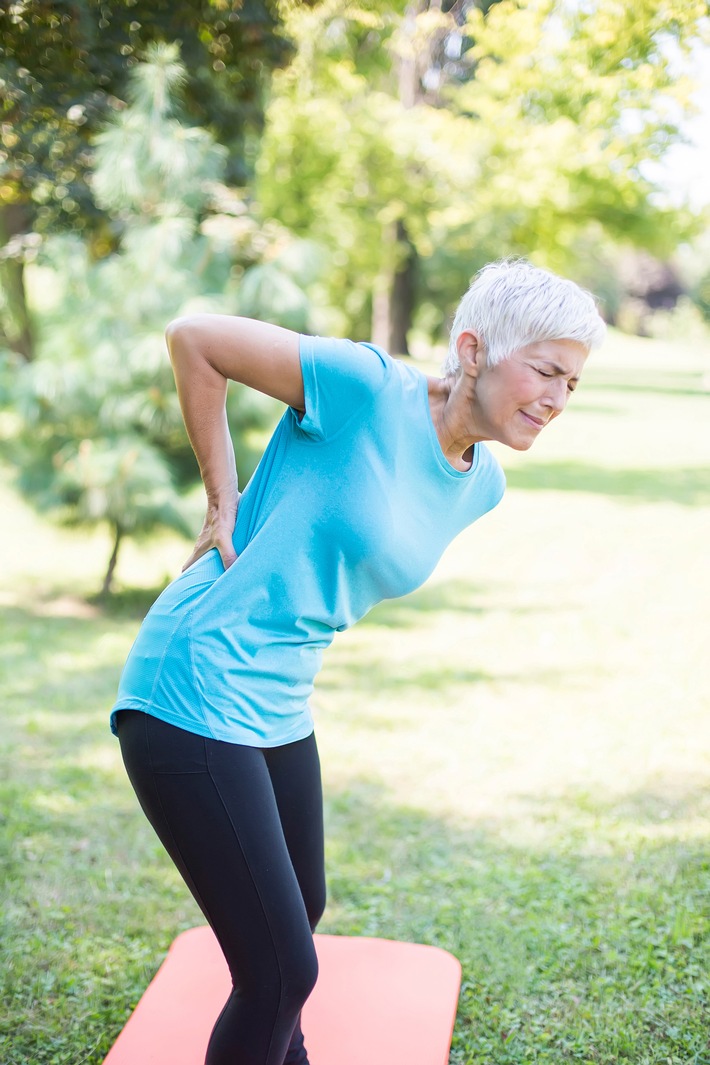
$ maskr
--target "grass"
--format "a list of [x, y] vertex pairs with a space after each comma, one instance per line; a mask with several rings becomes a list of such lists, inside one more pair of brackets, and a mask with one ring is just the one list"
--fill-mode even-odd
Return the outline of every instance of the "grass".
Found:
[[[384, 603], [335, 643], [318, 682], [315, 705], [325, 781], [330, 900], [323, 931], [428, 941], [453, 951], [463, 963], [463, 985], [451, 1065], [499, 1065], [579, 1062], [594, 1065], [710, 1065], [710, 671], [707, 653], [710, 397], [701, 387], [710, 352], [653, 341], [614, 340], [591, 364], [569, 411], [526, 455], [503, 454], [510, 489], [502, 505], [456, 541], [427, 585], [408, 599]], [[127, 550], [119, 566], [119, 593], [107, 607], [92, 601], [109, 550], [108, 538], [59, 531], [36, 519], [12, 494], [5, 479], [0, 549], [7, 565], [0, 589], [2, 728], [3, 1008], [0, 1059], [8, 1065], [99, 1064], [177, 932], [202, 919], [137, 809], [106, 721], [120, 668], [141, 617], [155, 592], [190, 550], [174, 538]]]

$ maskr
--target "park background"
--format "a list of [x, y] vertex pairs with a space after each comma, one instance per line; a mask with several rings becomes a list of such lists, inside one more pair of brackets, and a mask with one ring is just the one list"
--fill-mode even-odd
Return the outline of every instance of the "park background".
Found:
[[[201, 520], [202, 496], [181, 422], [162, 334], [171, 317], [202, 310], [253, 315], [300, 330], [373, 339], [436, 374], [453, 308], [475, 270], [490, 259], [520, 255], [569, 275], [596, 292], [612, 329], [565, 414], [525, 456], [498, 450], [510, 485], [503, 504], [454, 543], [426, 587], [406, 599], [384, 603], [334, 644], [318, 682], [315, 703], [326, 791], [329, 900], [322, 930], [440, 944], [461, 958], [464, 976], [451, 1065], [552, 1063], [710, 1065], [710, 680], [707, 660], [709, 479], [710, 258], [705, 165], [682, 140], [707, 126], [707, 6], [690, 0], [569, 0], [261, 3], [232, 1], [27, 3], [0, 10], [0, 644], [2, 779], [2, 1061], [10, 1065], [99, 1064], [177, 933], [202, 919], [136, 806], [106, 722], [121, 666], [148, 604], [182, 565]], [[257, 461], [279, 406], [234, 386], [228, 404], [243, 483]]]

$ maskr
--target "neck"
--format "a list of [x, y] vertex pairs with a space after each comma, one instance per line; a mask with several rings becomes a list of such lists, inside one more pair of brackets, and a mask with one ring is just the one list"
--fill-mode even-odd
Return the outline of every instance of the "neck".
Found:
[[429, 401], [432, 419], [443, 454], [449, 463], [455, 468], [463, 471], [471, 467], [473, 456], [473, 446], [486, 438], [477, 431], [475, 423], [475, 412], [476, 404], [474, 383], [463, 375], [440, 378], [429, 378]]

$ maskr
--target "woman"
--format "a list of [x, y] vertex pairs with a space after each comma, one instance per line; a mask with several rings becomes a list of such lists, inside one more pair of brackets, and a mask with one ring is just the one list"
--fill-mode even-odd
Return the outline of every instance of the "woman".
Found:
[[[382, 598], [401, 596], [423, 583], [454, 536], [498, 503], [504, 491], [504, 474], [483, 441], [496, 440], [518, 450], [527, 450], [547, 423], [563, 411], [592, 347], [601, 342], [605, 330], [591, 296], [569, 282], [522, 262], [492, 264], [480, 273], [457, 309], [443, 378], [433, 378], [369, 345], [307, 337], [264, 323], [214, 314], [179, 319], [168, 327], [167, 340], [187, 432], [199, 463], [208, 503], [205, 524], [181, 575], [161, 594], [146, 618], [125, 666], [112, 718], [132, 784], [147, 815], [218, 937], [231, 971], [234, 988], [211, 1034], [206, 1065], [301, 1065], [308, 1062], [298, 1017], [318, 975], [312, 935], [324, 907], [322, 801], [318, 758], [308, 701], [324, 647]], [[227, 379], [233, 379], [283, 401], [288, 406], [252, 479], [240, 497], [225, 410]]]

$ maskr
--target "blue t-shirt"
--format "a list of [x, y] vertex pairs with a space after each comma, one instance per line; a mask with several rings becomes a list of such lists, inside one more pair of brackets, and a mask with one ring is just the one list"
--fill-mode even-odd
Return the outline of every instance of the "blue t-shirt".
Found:
[[238, 559], [225, 571], [216, 548], [204, 555], [165, 589], [147, 614], [125, 665], [112, 715], [121, 708], [136, 708], [201, 736], [258, 747], [278, 746], [307, 737], [314, 728], [308, 702], [323, 653], [336, 632], [348, 628], [381, 599], [403, 596], [421, 585], [432, 572], [446, 547], [457, 534], [498, 503], [506, 486], [501, 467], [484, 444], [475, 444], [471, 470], [457, 472], [444, 457], [430, 415], [427, 378], [410, 364], [395, 360], [373, 345], [304, 336], [299, 340], [305, 399], [305, 415], [288, 407], [240, 501], [233, 540]]

